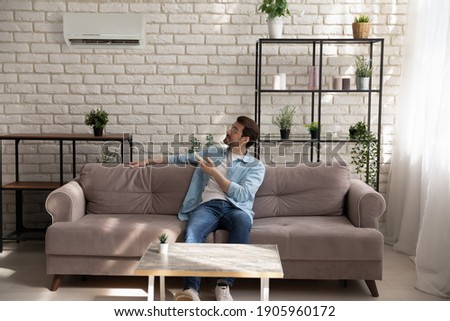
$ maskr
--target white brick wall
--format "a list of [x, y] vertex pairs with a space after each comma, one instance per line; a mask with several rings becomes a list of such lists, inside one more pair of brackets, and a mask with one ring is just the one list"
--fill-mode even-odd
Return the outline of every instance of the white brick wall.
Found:
[[[131, 132], [136, 142], [164, 142], [180, 132], [183, 141], [187, 141], [191, 133], [202, 139], [211, 132], [217, 140], [222, 139], [226, 127], [237, 115], [246, 114], [253, 117], [254, 105], [254, 62], [255, 44], [258, 38], [267, 36], [266, 16], [256, 12], [259, 0], [174, 0], [167, 4], [165, 0], [119, 2], [0, 0], [0, 129], [2, 133], [88, 133], [92, 130], [84, 125], [84, 113], [101, 106], [110, 113], [110, 122], [105, 130], [112, 133]], [[383, 159], [389, 159], [395, 108], [401, 74], [404, 28], [406, 22], [407, 0], [380, 1], [374, 0], [289, 0], [292, 17], [286, 18], [285, 33], [287, 37], [351, 37], [351, 23], [355, 15], [362, 13], [373, 16], [373, 36], [385, 38], [385, 75], [383, 133], [386, 133]], [[70, 50], [63, 41], [62, 16], [63, 12], [122, 12], [143, 13], [147, 21], [147, 48], [143, 50]], [[40, 148], [38, 143], [29, 142], [20, 147], [23, 178], [47, 178], [58, 179], [58, 149]], [[325, 97], [323, 122], [329, 128], [340, 128], [345, 132], [348, 125], [360, 120], [364, 113], [364, 100], [356, 95]], [[306, 60], [295, 55], [308, 55], [309, 49], [284, 47], [280, 49], [281, 57], [269, 57], [270, 73], [287, 72], [289, 85], [305, 85], [308, 81]], [[293, 132], [304, 132], [303, 123], [307, 121], [309, 97], [287, 96], [262, 99], [266, 107], [263, 117], [263, 132], [278, 132], [271, 122], [272, 118], [285, 103], [301, 104], [296, 119], [298, 123]], [[326, 84], [335, 73], [350, 73], [355, 49], [344, 46], [326, 48]], [[42, 206], [45, 194], [26, 192], [26, 221], [32, 225], [45, 223], [48, 219]], [[14, 149], [11, 142], [3, 142], [3, 182], [10, 180], [14, 177], [13, 155]], [[14, 198], [12, 192], [4, 192], [5, 229], [10, 232], [14, 227]], [[80, 145], [78, 161], [95, 161], [99, 151], [98, 146]], [[381, 191], [385, 193], [389, 166], [382, 166]], [[66, 178], [71, 179], [71, 167], [67, 166]], [[296, 67], [296, 74], [288, 74]], [[337, 53], [348, 57], [336, 57]], [[272, 81], [268, 74], [266, 82]], [[67, 159], [71, 159], [69, 148]]]

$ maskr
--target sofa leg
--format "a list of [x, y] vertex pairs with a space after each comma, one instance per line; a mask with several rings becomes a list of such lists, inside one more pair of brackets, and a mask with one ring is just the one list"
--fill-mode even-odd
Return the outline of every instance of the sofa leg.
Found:
[[53, 291], [57, 291], [64, 277], [64, 275], [54, 275], [53, 281], [51, 287], [50, 286], [50, 291], [55, 292]]
[[373, 297], [378, 297], [379, 295], [375, 281], [376, 280], [365, 280], [365, 282], [369, 289]]

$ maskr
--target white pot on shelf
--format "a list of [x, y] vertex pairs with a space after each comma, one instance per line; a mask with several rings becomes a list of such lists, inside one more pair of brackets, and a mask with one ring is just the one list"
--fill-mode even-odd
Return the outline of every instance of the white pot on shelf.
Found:
[[283, 21], [282, 17], [275, 17], [275, 18], [267, 20], [269, 32], [269, 38], [282, 38], [283, 32]]
[[356, 86], [357, 90], [369, 90], [370, 77], [356, 77]]

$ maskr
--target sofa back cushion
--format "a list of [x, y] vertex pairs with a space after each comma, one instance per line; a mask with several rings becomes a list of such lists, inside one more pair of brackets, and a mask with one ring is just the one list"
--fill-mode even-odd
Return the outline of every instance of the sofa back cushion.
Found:
[[162, 165], [158, 167], [149, 166], [142, 168], [134, 169], [119, 165], [115, 167], [106, 167], [99, 164], [87, 164], [81, 169], [79, 182], [84, 192], [87, 203], [85, 211], [89, 214], [147, 214], [151, 213], [162, 214], [176, 214], [180, 208], [188, 187], [193, 172], [193, 168], [184, 168], [174, 165]]
[[152, 173], [151, 187], [152, 193], [152, 205], [154, 213], [163, 214], [177, 214], [181, 207], [183, 201], [188, 189], [196, 166], [185, 164], [170, 164], [172, 165], [153, 166], [151, 171]]
[[342, 215], [343, 211], [345, 197], [350, 185], [350, 171], [348, 167], [337, 164], [312, 163], [310, 164], [300, 164], [293, 167], [287, 167], [284, 165], [279, 165], [275, 167], [267, 166], [264, 180], [256, 195], [254, 206], [255, 218], [283, 216], [339, 215]]

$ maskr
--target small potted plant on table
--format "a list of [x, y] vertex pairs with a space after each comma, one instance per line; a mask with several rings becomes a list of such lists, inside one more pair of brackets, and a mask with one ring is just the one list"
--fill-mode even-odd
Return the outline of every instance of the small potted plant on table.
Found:
[[168, 249], [169, 245], [168, 240], [168, 235], [167, 233], [163, 233], [159, 235], [159, 242], [160, 240], [159, 247], [159, 253], [165, 254], [168, 253]]
[[293, 123], [293, 119], [295, 112], [295, 106], [284, 106], [279, 115], [273, 120], [273, 124], [277, 125], [279, 127], [280, 131], [281, 139], [285, 140], [289, 139], [290, 131], [291, 128]]
[[102, 109], [98, 109], [96, 110], [92, 110], [88, 113], [85, 116], [85, 124], [89, 126], [92, 126], [94, 131], [94, 136], [102, 136], [104, 127], [105, 127], [109, 120], [108, 117], [109, 116], [107, 112]]

